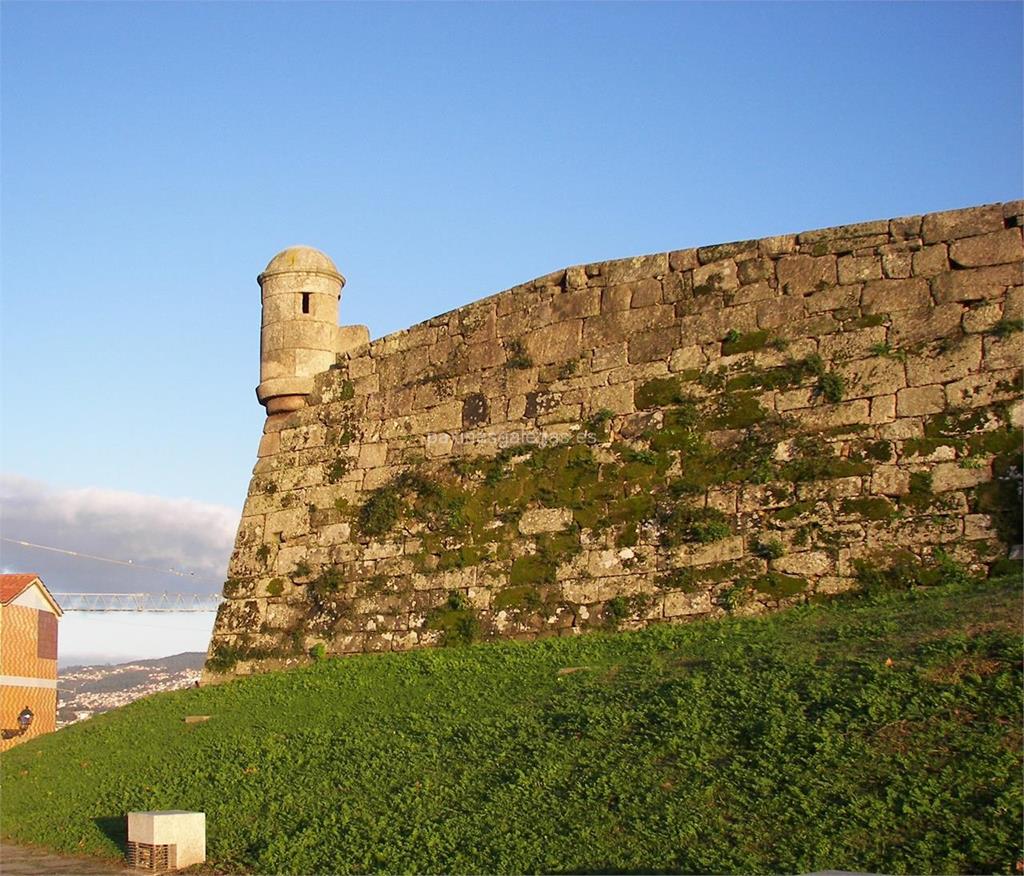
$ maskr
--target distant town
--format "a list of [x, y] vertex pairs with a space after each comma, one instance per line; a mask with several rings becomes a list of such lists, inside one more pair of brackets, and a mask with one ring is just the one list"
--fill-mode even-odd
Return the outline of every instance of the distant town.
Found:
[[62, 727], [87, 719], [154, 693], [190, 687], [198, 681], [206, 654], [199, 652], [187, 652], [163, 658], [150, 659], [111, 665], [70, 666], [61, 670], [58, 682], [58, 701], [57, 726]]

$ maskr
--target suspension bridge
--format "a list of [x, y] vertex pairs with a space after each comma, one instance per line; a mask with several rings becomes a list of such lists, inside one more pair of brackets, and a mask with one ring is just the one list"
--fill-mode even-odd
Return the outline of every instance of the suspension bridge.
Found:
[[[220, 592], [64, 592], [50, 591], [64, 612], [215, 612], [222, 599]], [[77, 560], [111, 564], [129, 568], [140, 573], [167, 574], [182, 578], [197, 578], [197, 573], [189, 570], [151, 565], [130, 559], [120, 559], [96, 555], [74, 550], [7, 537], [0, 537], [0, 541], [39, 551], [60, 554]]]
[[192, 593], [174, 592], [152, 593], [143, 592], [131, 593], [86, 593], [52, 592], [53, 596], [65, 612], [215, 612], [222, 598], [220, 593]]

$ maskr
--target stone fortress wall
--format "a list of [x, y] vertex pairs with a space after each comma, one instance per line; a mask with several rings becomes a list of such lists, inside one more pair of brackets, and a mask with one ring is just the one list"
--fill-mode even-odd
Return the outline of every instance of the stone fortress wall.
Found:
[[301, 408], [268, 416], [209, 651], [207, 679], [273, 668], [324, 654], [398, 650], [491, 637], [530, 638], [762, 611], [855, 587], [871, 575], [958, 562], [976, 571], [1003, 561], [1020, 538], [1020, 477], [1024, 202], [1019, 201], [570, 267], [339, 354], [331, 367], [315, 375]]

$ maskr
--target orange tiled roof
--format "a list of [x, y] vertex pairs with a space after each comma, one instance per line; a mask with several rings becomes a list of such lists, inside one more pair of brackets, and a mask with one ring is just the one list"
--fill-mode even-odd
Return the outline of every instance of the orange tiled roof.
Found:
[[0, 574], [0, 604], [7, 604], [19, 595], [35, 581], [40, 577], [35, 574]]

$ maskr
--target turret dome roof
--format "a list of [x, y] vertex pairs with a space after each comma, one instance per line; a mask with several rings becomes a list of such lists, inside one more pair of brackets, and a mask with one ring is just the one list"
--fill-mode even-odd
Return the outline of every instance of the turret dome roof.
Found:
[[327, 274], [344, 281], [333, 261], [323, 252], [313, 247], [298, 245], [286, 248], [272, 258], [260, 277], [281, 273], [300, 272], [306, 272]]

